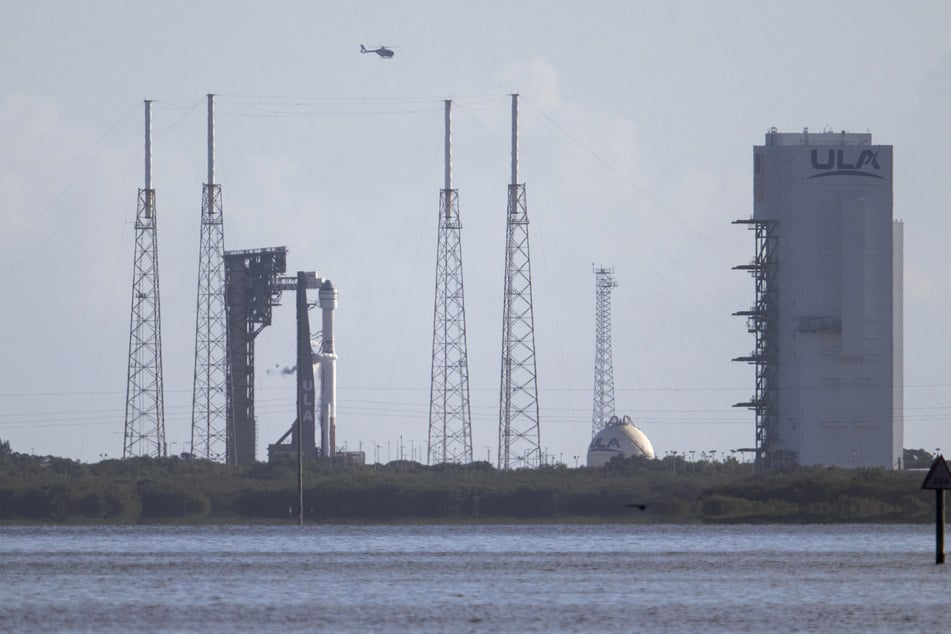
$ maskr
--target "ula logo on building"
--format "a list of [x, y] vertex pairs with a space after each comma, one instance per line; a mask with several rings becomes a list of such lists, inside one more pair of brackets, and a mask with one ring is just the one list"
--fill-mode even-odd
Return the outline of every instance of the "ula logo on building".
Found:
[[620, 449], [620, 441], [616, 438], [611, 438], [605, 445], [602, 438], [598, 437], [593, 440], [589, 447], [591, 449]]
[[877, 160], [878, 151], [863, 149], [853, 164], [845, 159], [845, 149], [829, 149], [827, 150], [811, 150], [811, 167], [821, 172], [808, 177], [808, 179], [842, 175], [861, 176], [884, 180], [885, 178], [873, 172], [881, 169]]

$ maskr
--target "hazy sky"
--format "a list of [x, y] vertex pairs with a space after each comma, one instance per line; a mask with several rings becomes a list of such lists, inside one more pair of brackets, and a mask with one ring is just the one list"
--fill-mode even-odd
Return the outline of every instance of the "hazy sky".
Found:
[[[754, 346], [742, 320], [730, 315], [753, 302], [752, 279], [730, 268], [752, 258], [752, 236], [730, 221], [752, 214], [751, 153], [767, 129], [872, 131], [874, 142], [894, 145], [894, 215], [905, 220], [905, 447], [951, 447], [951, 378], [948, 276], [948, 142], [951, 137], [951, 4], [944, 2], [646, 2], [642, 1], [367, 2], [5, 2], [0, 23], [0, 351], [0, 436], [16, 450], [91, 460], [122, 455], [136, 189], [142, 187], [143, 99], [153, 99], [153, 179], [157, 200], [167, 438], [171, 453], [189, 449], [200, 206], [205, 170], [205, 93], [217, 93], [217, 179], [223, 190], [226, 249], [287, 245], [289, 272], [315, 269], [337, 285], [338, 443], [384, 460], [425, 446], [427, 435], [438, 194], [442, 183], [442, 99], [454, 98], [454, 184], [460, 191], [474, 445], [477, 458], [496, 457], [506, 196], [509, 173], [510, 92], [521, 93], [520, 176], [528, 186], [542, 447], [567, 463], [583, 462], [591, 427], [595, 296], [592, 263], [615, 267], [613, 322], [616, 405], [645, 431], [658, 453], [753, 446], [754, 414], [730, 407], [753, 394], [753, 368], [729, 361]], [[294, 382], [271, 369], [294, 364], [293, 298], [288, 295], [257, 343], [258, 459], [294, 419]], [[359, 53], [360, 44], [397, 46], [391, 61]]]

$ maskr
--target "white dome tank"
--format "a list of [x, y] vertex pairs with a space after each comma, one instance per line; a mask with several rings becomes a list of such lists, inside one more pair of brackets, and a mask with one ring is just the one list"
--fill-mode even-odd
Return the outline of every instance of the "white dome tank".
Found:
[[653, 459], [655, 455], [651, 443], [644, 433], [636, 427], [628, 416], [618, 417], [613, 415], [609, 422], [592, 440], [587, 453], [587, 467], [600, 467], [605, 465], [614, 457], [620, 455], [626, 458], [636, 456]]

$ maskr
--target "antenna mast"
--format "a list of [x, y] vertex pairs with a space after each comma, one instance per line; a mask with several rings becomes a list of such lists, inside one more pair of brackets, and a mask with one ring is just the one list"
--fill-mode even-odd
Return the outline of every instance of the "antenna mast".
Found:
[[152, 184], [151, 157], [151, 100], [145, 100], [145, 187], [138, 190], [138, 199], [135, 228], [136, 239], [134, 254], [126, 406], [124, 430], [123, 458], [140, 457], [164, 457], [167, 452], [165, 437], [161, 339], [159, 281], [155, 196]]
[[200, 229], [199, 272], [197, 296], [195, 353], [194, 366], [192, 416], [191, 453], [197, 457], [225, 463], [227, 456], [226, 330], [224, 250], [221, 186], [215, 183], [214, 156], [214, 95], [208, 94], [207, 99], [208, 120], [207, 125], [207, 181], [204, 185]]
[[451, 166], [451, 100], [445, 100], [445, 170], [444, 187], [440, 193], [435, 292], [428, 450], [428, 464], [450, 463], [469, 463], [473, 461], [469, 391], [462, 258], [461, 231], [458, 190], [452, 189]]
[[506, 257], [503, 308], [498, 466], [502, 469], [509, 469], [515, 466], [538, 467], [542, 461], [540, 445], [536, 366], [527, 209], [525, 184], [518, 184], [518, 94], [512, 94], [512, 144], [511, 181], [508, 190]]
[[596, 329], [592, 431], [592, 437], [602, 430], [615, 412], [615, 398], [611, 330], [611, 290], [619, 285], [613, 277], [614, 267], [592, 267], [596, 278]]

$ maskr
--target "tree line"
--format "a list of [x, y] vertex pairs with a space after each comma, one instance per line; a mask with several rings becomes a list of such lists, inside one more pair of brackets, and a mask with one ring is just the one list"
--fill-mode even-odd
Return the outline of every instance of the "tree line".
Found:
[[[923, 473], [906, 471], [805, 467], [758, 473], [754, 465], [733, 460], [692, 462], [675, 455], [660, 460], [616, 459], [603, 468], [558, 466], [502, 471], [485, 462], [428, 466], [408, 461], [342, 468], [308, 464], [304, 473], [304, 516], [311, 522], [463, 522], [528, 521], [551, 522], [596, 521], [621, 522], [933, 522], [933, 495], [919, 489]], [[203, 460], [174, 458], [110, 460], [89, 464], [56, 457], [19, 454], [0, 441], [0, 523], [199, 523], [296, 521], [297, 476], [295, 463], [255, 464], [238, 468]]]

